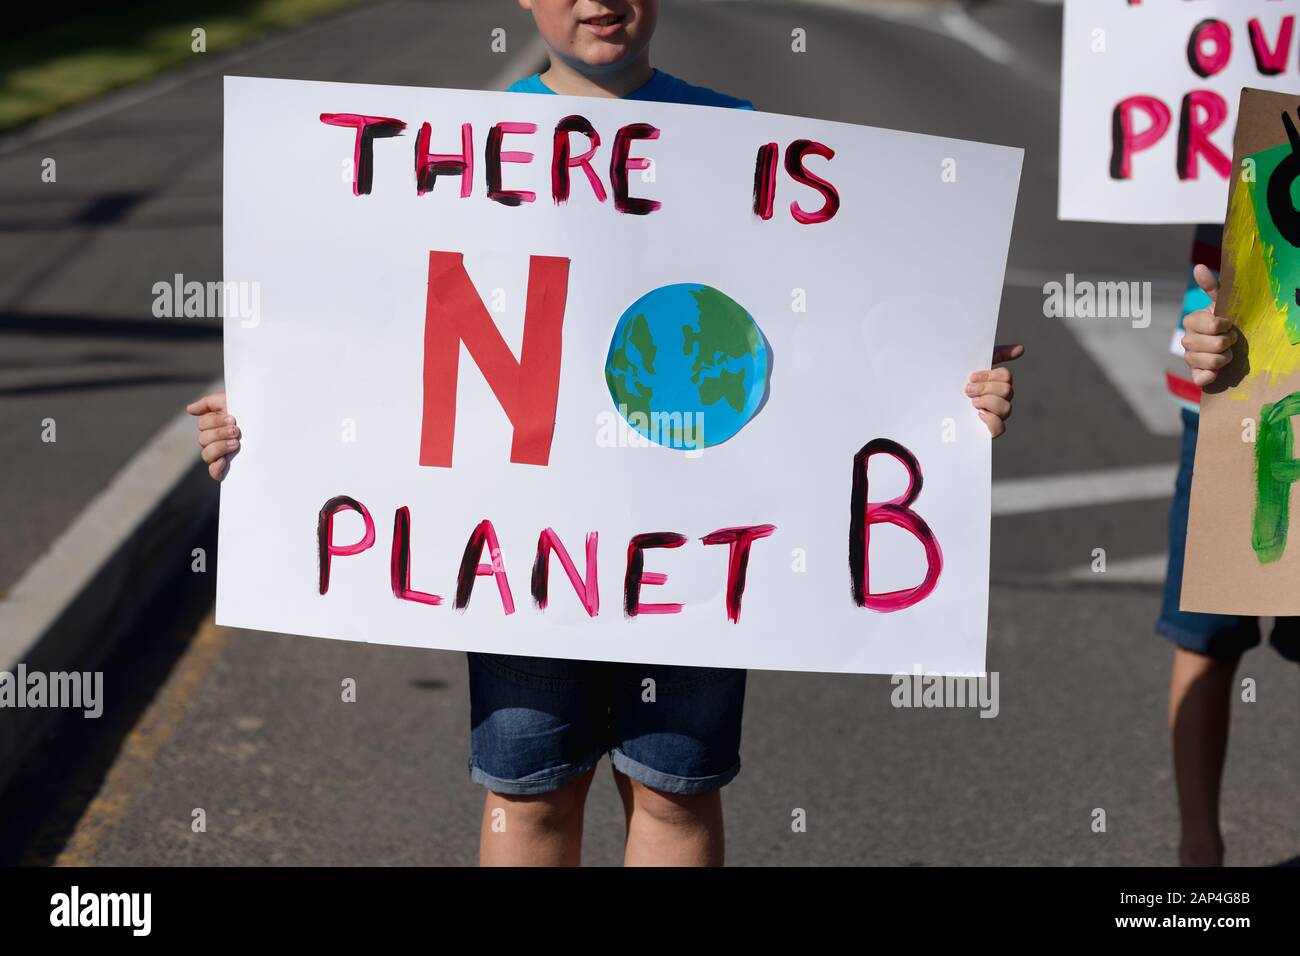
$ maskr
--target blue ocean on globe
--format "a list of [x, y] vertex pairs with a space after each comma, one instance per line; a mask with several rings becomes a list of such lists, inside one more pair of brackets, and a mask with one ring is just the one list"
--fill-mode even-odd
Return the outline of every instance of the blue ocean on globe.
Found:
[[754, 417], [766, 397], [770, 366], [768, 346], [756, 322], [742, 306], [716, 288], [697, 283], [680, 283], [655, 288], [632, 303], [622, 314], [614, 331], [604, 373], [615, 406], [633, 429], [658, 445], [683, 450], [719, 445], [734, 436]]

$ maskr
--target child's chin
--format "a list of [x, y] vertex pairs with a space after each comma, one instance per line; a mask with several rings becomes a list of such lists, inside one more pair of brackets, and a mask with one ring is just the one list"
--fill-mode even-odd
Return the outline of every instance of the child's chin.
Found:
[[627, 60], [632, 51], [631, 47], [628, 43], [600, 41], [584, 45], [576, 51], [578, 59], [585, 65], [595, 70], [609, 69], [618, 66]]

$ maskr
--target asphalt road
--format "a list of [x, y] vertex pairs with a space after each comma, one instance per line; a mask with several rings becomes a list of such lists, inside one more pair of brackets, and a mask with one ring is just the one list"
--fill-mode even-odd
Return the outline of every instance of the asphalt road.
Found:
[[[987, 721], [973, 711], [893, 709], [888, 678], [760, 672], [750, 674], [740, 777], [725, 790], [732, 864], [1161, 864], [1174, 861], [1177, 821], [1164, 720], [1170, 649], [1151, 633], [1160, 595], [1151, 570], [1163, 552], [1167, 499], [1149, 495], [1117, 503], [1054, 507], [994, 519], [989, 668], [1000, 672], [1001, 714]], [[202, 594], [173, 619], [164, 605], [140, 645], [115, 657], [107, 679], [130, 691], [110, 700], [108, 744], [72, 730], [65, 749], [89, 754], [67, 784], [30, 793], [4, 847], [16, 859], [106, 864], [449, 864], [474, 862], [482, 793], [467, 780], [468, 706], [464, 655], [218, 629], [195, 621], [207, 602]], [[1152, 280], [1172, 304], [1183, 276], [1191, 230], [1056, 222], [1059, 8], [1025, 1], [983, 4], [972, 19], [869, 15], [832, 3], [669, 3], [655, 43], [656, 65], [700, 83], [751, 98], [762, 109], [1023, 146], [1027, 152], [999, 338], [1026, 343], [1011, 433], [996, 445], [995, 479], [1029, 479], [1170, 463], [1176, 451], [1172, 410], [1137, 399], [1118, 370], [1135, 369], [1159, 383], [1169, 321], [1098, 334], [1043, 317], [1043, 283], [1069, 273]], [[220, 83], [214, 71], [47, 140], [0, 155], [0, 451], [16, 470], [0, 491], [17, 543], [0, 558], [0, 587], [12, 580], [69, 517], [78, 495], [88, 498], [171, 413], [220, 370], [219, 328], [211, 321], [151, 319], [151, 283], [174, 272], [220, 278]], [[245, 56], [230, 73], [474, 88], [494, 82], [505, 62], [487, 49], [490, 28], [505, 25], [516, 53], [531, 29], [512, 0], [469, 3], [389, 2], [303, 30]], [[1269, 650], [1248, 654], [1241, 673], [1258, 681], [1258, 703], [1237, 703], [1223, 804], [1230, 863], [1275, 864], [1300, 856], [1300, 674]], [[586, 860], [610, 865], [621, 859], [622, 813], [606, 769], [589, 802]], [[45, 415], [59, 419], [58, 450], [43, 450], [31, 437]], [[1083, 574], [1096, 547], [1127, 574]], [[43, 155], [60, 157], [58, 185], [41, 184], [36, 171]], [[358, 702], [340, 702], [340, 681], [357, 680]], [[807, 30], [807, 53], [790, 51], [791, 29]], [[1107, 832], [1091, 831], [1094, 809], [1106, 809]], [[807, 812], [807, 832], [791, 832], [794, 810]], [[206, 812], [206, 833], [191, 830], [196, 807]], [[884, 282], [865, 268], [863, 295]]]

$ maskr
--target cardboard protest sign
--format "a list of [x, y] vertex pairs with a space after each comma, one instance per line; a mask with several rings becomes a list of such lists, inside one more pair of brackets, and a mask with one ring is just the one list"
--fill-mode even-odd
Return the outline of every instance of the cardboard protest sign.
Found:
[[1296, 28], [1299, 0], [1066, 0], [1063, 37], [1059, 201], [1060, 219], [1139, 223], [1217, 222], [1226, 202], [1236, 104], [1243, 85], [1283, 91], [1300, 91], [1300, 33]]
[[1263, 616], [1300, 615], [1300, 542], [1289, 543], [1292, 492], [1300, 473], [1300, 463], [1295, 454], [1293, 416], [1300, 415], [1300, 211], [1295, 207], [1300, 168], [1300, 97], [1250, 89], [1242, 91], [1234, 161], [1241, 174], [1232, 182], [1224, 237], [1221, 282], [1215, 313], [1233, 318], [1240, 333], [1231, 364], [1204, 393], [1193, 481], [1181, 604], [1184, 610]]
[[1020, 150], [779, 115], [646, 102], [235, 78], [225, 86], [224, 251], [227, 284], [258, 283], [259, 315], [225, 315], [227, 398], [245, 436], [222, 487], [217, 622], [225, 625], [394, 644], [568, 658], [844, 672], [983, 671], [987, 612], [991, 438], [963, 391], [968, 373], [989, 364], [1022, 159]]

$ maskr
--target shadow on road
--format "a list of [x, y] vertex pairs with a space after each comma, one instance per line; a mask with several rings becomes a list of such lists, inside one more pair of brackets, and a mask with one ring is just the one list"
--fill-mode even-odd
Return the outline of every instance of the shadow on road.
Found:
[[[194, 574], [183, 564], [183, 570], [168, 581], [100, 667], [103, 673], [103, 715], [97, 719], [85, 719], [79, 711], [66, 714], [36, 748], [0, 796], [0, 866], [53, 864], [117, 758], [123, 743], [188, 646], [202, 619], [211, 611], [215, 578], [209, 574]], [[199, 536], [195, 546], [207, 549], [210, 568], [216, 569], [216, 519]]]
[[189, 320], [89, 316], [80, 314], [28, 313], [16, 311], [2, 311], [0, 315], [0, 334], [15, 333], [30, 335], [73, 335], [165, 340], [186, 339], [219, 340], [223, 334], [220, 321], [197, 322]]
[[210, 380], [209, 374], [168, 374], [136, 375], [94, 379], [81, 379], [12, 386], [0, 386], [0, 396], [22, 396], [57, 392], [82, 391], [161, 384], [206, 382]]

